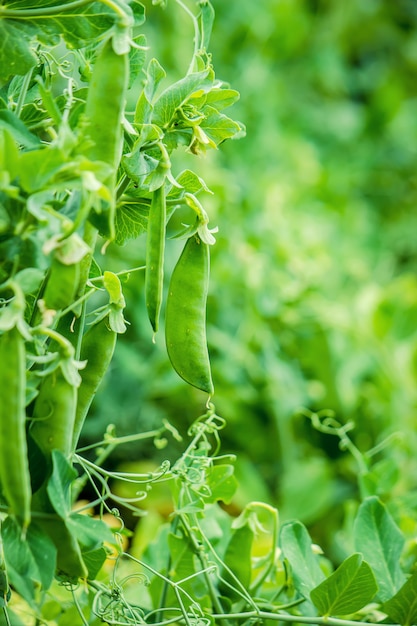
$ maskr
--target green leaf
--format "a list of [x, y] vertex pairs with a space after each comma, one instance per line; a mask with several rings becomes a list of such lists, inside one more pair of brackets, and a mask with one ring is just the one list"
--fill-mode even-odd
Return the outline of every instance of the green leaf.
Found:
[[6, 81], [14, 74], [24, 75], [36, 65], [37, 59], [27, 42], [32, 38], [22, 30], [18, 22], [11, 22], [0, 19], [0, 84]]
[[60, 517], [64, 518], [69, 514], [71, 507], [70, 491], [71, 485], [77, 476], [77, 473], [74, 469], [68, 462], [65, 456], [58, 450], [52, 451], [52, 461], [53, 467], [52, 474], [47, 485], [47, 492], [51, 503], [55, 511]]
[[308, 598], [312, 590], [324, 580], [324, 575], [319, 565], [317, 556], [313, 552], [312, 543], [309, 535], [304, 525], [298, 521], [293, 521], [285, 524], [281, 527], [280, 539], [282, 550], [291, 567], [293, 576], [297, 589], [304, 597]]
[[[120, 16], [110, 7], [101, 2], [86, 3], [83, 7], [78, 6], [66, 10], [65, 5], [70, 4], [70, 0], [56, 4], [48, 2], [37, 2], [35, 7], [26, 0], [13, 0], [2, 12], [0, 22], [0, 82], [6, 81], [12, 74], [25, 74], [36, 65], [36, 57], [33, 51], [38, 42], [54, 46], [58, 44], [61, 37], [72, 48], [82, 48], [104, 36], [120, 20]], [[131, 6], [125, 2], [118, 4], [125, 14], [125, 23], [136, 27], [144, 22], [144, 6], [139, 2], [135, 1]], [[20, 10], [25, 11], [24, 15]]]
[[147, 231], [148, 218], [149, 212], [149, 202], [141, 201], [135, 198], [124, 195], [121, 200], [121, 202], [117, 207], [115, 215], [115, 230], [116, 234], [115, 241], [117, 245], [122, 245], [129, 239], [138, 237]]
[[94, 580], [97, 576], [101, 569], [108, 556], [108, 555], [104, 547], [99, 548], [91, 551], [82, 552], [83, 560], [87, 567], [88, 571], [88, 576], [89, 580]]
[[373, 599], [378, 588], [374, 575], [369, 565], [364, 561], [361, 554], [357, 553], [347, 558], [338, 568], [337, 570], [310, 592], [310, 597], [313, 602], [322, 616], [343, 616], [352, 614], [361, 609]]
[[[28, 130], [27, 126], [19, 119], [15, 113], [7, 109], [0, 110], [0, 128], [9, 131], [16, 141], [27, 149], [33, 149], [39, 147], [40, 143], [40, 140]], [[1, 20], [0, 22], [0, 29], [1, 27]]]
[[382, 605], [382, 609], [388, 616], [393, 621], [404, 626], [410, 626], [417, 623], [417, 572], [414, 572], [396, 594], [396, 595]]
[[213, 503], [217, 501], [222, 501], [226, 503], [230, 503], [237, 488], [237, 481], [234, 474], [234, 469], [233, 465], [223, 464], [225, 465], [214, 465], [207, 474], [207, 486], [210, 494], [205, 498], [205, 502]]
[[204, 180], [191, 170], [186, 169], [182, 171], [176, 178], [177, 183], [182, 187], [172, 187], [167, 197], [171, 200], [178, 198], [179, 199], [183, 198], [185, 193], [197, 194], [201, 191], [205, 191], [209, 193], [213, 193], [207, 186]]
[[44, 278], [44, 272], [37, 268], [29, 268], [29, 267], [22, 270], [15, 275], [14, 280], [17, 284], [18, 283], [22, 290], [26, 294], [30, 294], [36, 292], [39, 288]]
[[241, 132], [241, 125], [225, 115], [220, 113], [214, 107], [205, 107], [205, 119], [201, 122], [201, 127], [209, 138], [217, 145]]
[[232, 533], [228, 543], [226, 549], [223, 559], [226, 567], [222, 568], [221, 575], [222, 580], [220, 586], [221, 592], [228, 597], [235, 599], [240, 595], [238, 591], [242, 592], [238, 580], [244, 589], [249, 589], [252, 576], [252, 566], [251, 553], [254, 536], [254, 532], [251, 526], [250, 520], [246, 519], [244, 523], [232, 529]]
[[104, 542], [115, 543], [114, 535], [110, 529], [104, 521], [84, 515], [73, 513], [67, 518], [67, 525], [81, 547], [83, 556], [84, 558], [84, 551], [88, 552], [99, 549]]
[[1, 534], [3, 545], [5, 564], [10, 583], [19, 594], [31, 605], [34, 601], [36, 587], [41, 583], [41, 576], [28, 542], [23, 539], [21, 527], [10, 517], [8, 517], [2, 522], [1, 529]]
[[377, 497], [373, 496], [364, 500], [359, 509], [354, 525], [354, 538], [356, 550], [362, 553], [365, 559], [370, 565], [374, 572], [379, 585], [378, 599], [384, 601], [392, 597], [405, 581], [405, 577], [400, 567], [400, 558], [404, 544], [404, 539], [403, 535], [383, 503]]
[[148, 66], [145, 84], [142, 92], [138, 100], [136, 107], [134, 120], [135, 124], [149, 124], [151, 118], [153, 107], [153, 103], [157, 89], [160, 83], [166, 75], [165, 71], [156, 59], [151, 59]]
[[173, 118], [178, 108], [182, 106], [195, 92], [201, 90], [208, 91], [214, 79], [211, 71], [207, 69], [203, 71], [190, 74], [175, 83], [162, 92], [155, 104], [152, 119], [153, 123], [162, 127], [168, 126]]
[[49, 536], [45, 533], [36, 525], [32, 523], [29, 527], [27, 533], [26, 538], [39, 573], [39, 578], [43, 588], [45, 590], [49, 588], [54, 578], [56, 566], [57, 552], [56, 548]]

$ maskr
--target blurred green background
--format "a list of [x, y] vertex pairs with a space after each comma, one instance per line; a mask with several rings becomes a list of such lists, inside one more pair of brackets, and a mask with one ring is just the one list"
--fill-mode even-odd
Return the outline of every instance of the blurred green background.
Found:
[[[180, 153], [173, 162], [175, 174], [188, 166], [202, 176], [215, 195], [201, 199], [219, 233], [213, 250], [208, 312], [208, 337], [216, 392], [214, 398], [217, 412], [228, 421], [222, 434], [223, 451], [237, 453], [236, 472], [242, 483], [234, 504], [236, 511], [249, 500], [265, 500], [279, 507], [282, 520], [296, 517], [308, 525], [314, 537], [338, 558], [344, 552], [343, 528], [362, 494], [375, 492], [390, 505], [405, 530], [415, 529], [417, 521], [416, 389], [417, 377], [417, 210], [417, 3], [412, 0], [257, 0], [212, 0], [217, 14], [210, 47], [217, 76], [241, 92], [241, 99], [230, 114], [247, 125], [247, 138], [223, 144], [221, 151], [202, 158]], [[116, 424], [119, 435], [158, 427], [165, 417], [185, 435], [188, 426], [203, 411], [206, 398], [179, 379], [169, 364], [161, 331], [154, 346], [144, 306], [143, 276], [134, 273], [125, 288], [129, 329], [118, 345], [114, 364], [101, 390], [83, 437], [86, 442], [97, 438], [109, 422]], [[184, 75], [192, 54], [192, 23], [176, 3], [170, 0], [165, 10], [146, 1], [147, 19], [144, 29], [150, 48], [147, 57], [157, 56], [172, 81]], [[358, 481], [359, 466], [350, 452], [340, 449], [338, 437], [318, 432], [299, 408], [316, 411], [331, 409], [340, 423], [355, 422], [350, 436], [369, 464], [367, 474]], [[113, 463], [158, 463], [166, 457], [174, 461], [185, 445], [173, 442], [160, 452], [150, 442], [116, 450]], [[109, 265], [120, 268], [144, 264], [144, 239], [107, 251]], [[166, 272], [167, 281], [183, 242], [168, 241]]]

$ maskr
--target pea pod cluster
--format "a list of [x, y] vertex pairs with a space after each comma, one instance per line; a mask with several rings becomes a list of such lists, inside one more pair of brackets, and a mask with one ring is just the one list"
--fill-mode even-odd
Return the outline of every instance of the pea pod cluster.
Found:
[[0, 361], [3, 365], [3, 371], [0, 382], [0, 481], [3, 494], [8, 504], [10, 513], [26, 528], [30, 523], [31, 495], [31, 488], [25, 428], [26, 420], [25, 402], [26, 374], [25, 342], [17, 328], [14, 327], [0, 335]]
[[90, 159], [103, 161], [109, 165], [112, 171], [105, 183], [109, 190], [112, 197], [106, 205], [102, 207], [101, 212], [95, 213], [92, 220], [102, 234], [110, 239], [114, 238], [115, 187], [117, 170], [121, 157], [123, 146], [123, 131], [122, 124], [125, 100], [128, 85], [129, 67], [128, 54], [117, 54], [113, 48], [112, 40], [108, 39], [104, 44], [96, 60], [87, 97], [85, 109], [86, 129], [88, 140], [90, 144], [85, 153]]
[[214, 393], [206, 335], [206, 307], [209, 279], [209, 271], [210, 261], [208, 244], [201, 241], [196, 234], [188, 239], [172, 274], [168, 292], [166, 308], [165, 335], [168, 355], [175, 370], [185, 381], [197, 388], [211, 395]]
[[81, 350], [81, 360], [86, 361], [86, 365], [81, 374], [82, 378], [82, 382], [79, 388], [77, 402], [73, 431], [72, 444], [74, 449], [76, 448], [81, 431], [83, 425], [89, 409], [100, 384], [110, 364], [115, 349], [117, 337], [117, 333], [108, 326], [108, 315], [97, 323], [91, 326], [85, 334], [83, 338]]

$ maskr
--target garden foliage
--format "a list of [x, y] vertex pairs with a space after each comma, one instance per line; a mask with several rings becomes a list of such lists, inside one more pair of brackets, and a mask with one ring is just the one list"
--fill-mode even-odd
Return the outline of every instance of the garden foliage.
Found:
[[[381, 621], [409, 625], [417, 623], [413, 493], [408, 478], [398, 479], [400, 462], [412, 463], [412, 405], [416, 351], [412, 319], [417, 293], [412, 274], [399, 271], [400, 263], [413, 267], [412, 239], [404, 228], [404, 215], [386, 218], [405, 235], [387, 261], [381, 250], [394, 239], [395, 227], [378, 240], [370, 225], [383, 219], [364, 197], [369, 182], [362, 173], [360, 193], [327, 178], [323, 162], [337, 152], [335, 175], [348, 155], [344, 145], [365, 135], [359, 158], [371, 158], [373, 130], [366, 134], [367, 83], [354, 67], [373, 77], [369, 55], [380, 69], [381, 59], [360, 40], [358, 58], [343, 66], [349, 56], [308, 30], [317, 3], [282, 3], [271, 12], [241, 1], [219, 6], [219, 25], [231, 24], [226, 44], [213, 34], [214, 61], [209, 49], [215, 11], [208, 0], [147, 7], [135, 0], [78, 0], [63, 2], [15, 0], [0, 6], [0, 358], [2, 367], [0, 420], [1, 604], [5, 624], [226, 624], [287, 622], [336, 625]], [[328, 118], [337, 128], [328, 142], [323, 140], [323, 117], [297, 96], [291, 116], [276, 104], [287, 99], [295, 82], [285, 83], [288, 73], [303, 74], [302, 49], [309, 43], [314, 53], [303, 97], [329, 91]], [[228, 47], [242, 40], [240, 90], [253, 109], [238, 104], [239, 93], [217, 77], [216, 55], [221, 69], [229, 74]], [[227, 113], [230, 106], [243, 111], [254, 138], [238, 144], [226, 140], [243, 138], [246, 128]], [[260, 84], [279, 49], [281, 71], [260, 96]], [[321, 26], [336, 24], [343, 40], [342, 17], [335, 8], [323, 8]], [[347, 260], [337, 238], [345, 221], [354, 237]], [[389, 139], [393, 142], [408, 108], [399, 104]], [[268, 22], [273, 17], [288, 34], [277, 45]], [[348, 501], [320, 532], [317, 526], [332, 506]], [[366, 1], [371, 26], [389, 18]], [[382, 137], [379, 157], [385, 161], [390, 143]], [[386, 409], [401, 408], [397, 425]], [[221, 171], [222, 152], [234, 168]], [[399, 17], [386, 39], [404, 27]], [[342, 263], [339, 275], [330, 272], [333, 261]], [[288, 151], [275, 170], [273, 158]], [[379, 263], [371, 286], [371, 262]], [[355, 255], [372, 241], [372, 252]], [[406, 407], [397, 398], [405, 386]], [[344, 74], [352, 79], [344, 94]], [[124, 449], [132, 465], [123, 466]], [[213, 215], [222, 229], [208, 224]], [[315, 65], [332, 69], [321, 75]], [[333, 213], [323, 209], [332, 199]], [[397, 429], [411, 438], [401, 441]]]

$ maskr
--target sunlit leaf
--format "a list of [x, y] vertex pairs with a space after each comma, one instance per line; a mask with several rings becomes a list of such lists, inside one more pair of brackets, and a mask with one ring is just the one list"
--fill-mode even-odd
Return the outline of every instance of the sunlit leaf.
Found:
[[363, 559], [362, 555], [358, 554], [354, 554], [349, 557], [339, 566], [337, 570], [311, 591], [310, 595], [311, 599], [317, 608], [320, 615], [327, 616], [342, 616], [354, 613], [370, 602], [374, 597], [378, 587], [373, 573], [370, 567]]
[[400, 566], [400, 558], [405, 541], [403, 535], [385, 506], [377, 497], [373, 496], [364, 500], [359, 509], [354, 525], [354, 536], [356, 549], [363, 554], [364, 559], [368, 562], [375, 574], [379, 587], [378, 598], [383, 601], [387, 600], [392, 597], [405, 582], [405, 578]]
[[410, 626], [417, 623], [417, 572], [414, 572], [394, 596], [386, 602], [383, 605], [382, 609], [388, 616], [390, 620], [403, 626]]

